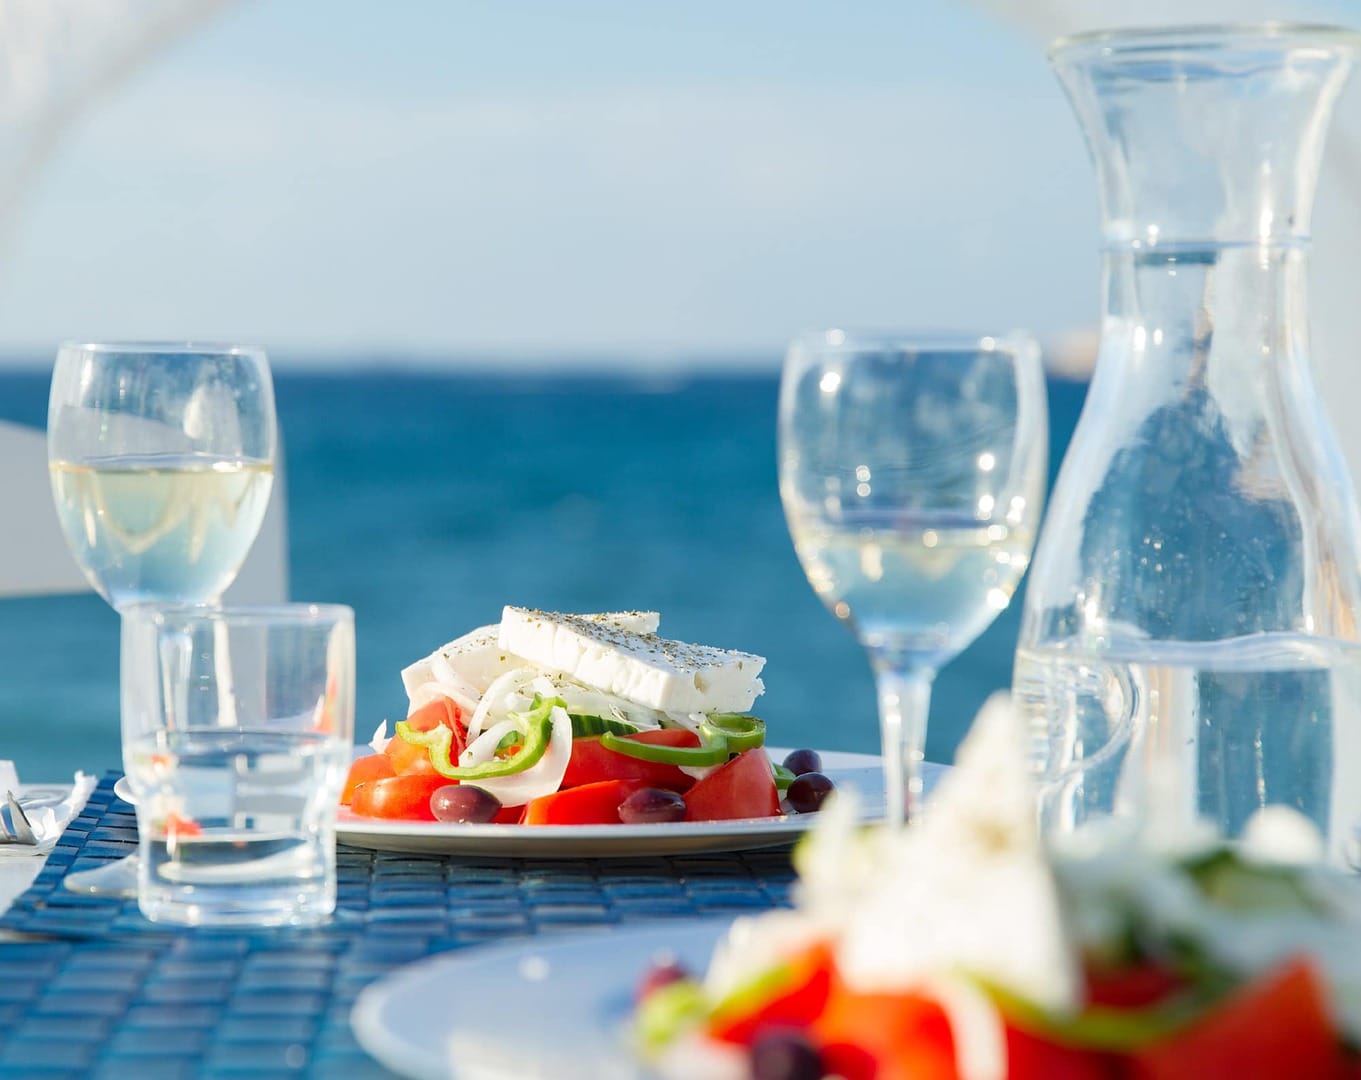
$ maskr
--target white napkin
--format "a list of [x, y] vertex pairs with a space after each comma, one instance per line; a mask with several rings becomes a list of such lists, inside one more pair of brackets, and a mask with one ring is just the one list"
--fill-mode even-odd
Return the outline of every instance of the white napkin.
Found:
[[0, 845], [0, 857], [31, 856], [43, 856], [51, 852], [66, 826], [81, 810], [97, 783], [97, 777], [77, 772], [70, 787], [58, 786], [35, 788], [26, 793], [21, 791], [16, 769], [12, 761], [0, 759], [0, 802], [4, 799], [5, 792], [13, 791], [18, 798], [37, 840], [34, 845], [12, 843]]

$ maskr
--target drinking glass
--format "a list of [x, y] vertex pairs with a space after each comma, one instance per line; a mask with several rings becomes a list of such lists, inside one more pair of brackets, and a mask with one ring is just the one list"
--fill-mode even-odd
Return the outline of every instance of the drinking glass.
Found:
[[[51, 384], [48, 420], [49, 469], [58, 516], [72, 554], [93, 587], [117, 610], [138, 602], [215, 604], [235, 578], [261, 526], [271, 493], [277, 436], [272, 379], [263, 350], [229, 345], [142, 343], [108, 344], [66, 343], [58, 351]], [[68, 875], [65, 885], [78, 891], [131, 895], [135, 888], [135, 864], [121, 860], [97, 869]]]
[[780, 389], [778, 447], [781, 496], [794, 545], [811, 585], [833, 614], [850, 628], [867, 651], [876, 680], [889, 823], [896, 828], [919, 810], [920, 776], [932, 682], [937, 671], [976, 638], [1008, 604], [1028, 564], [1042, 504], [1047, 465], [1047, 407], [1039, 348], [1029, 337], [868, 336], [833, 330], [799, 338], [788, 351]]
[[335, 909], [335, 825], [339, 796], [352, 751], [355, 647], [352, 610], [338, 605], [285, 604], [263, 607], [133, 605], [122, 612], [122, 743], [125, 770], [136, 801], [139, 838], [138, 906], [150, 920], [193, 925], [305, 925], [322, 921]]
[[48, 421], [49, 470], [58, 514], [71, 551], [91, 585], [116, 609], [137, 602], [215, 603], [235, 578], [259, 530], [272, 487], [276, 434], [272, 381], [263, 351], [235, 346], [66, 344], [59, 349], [52, 381]]

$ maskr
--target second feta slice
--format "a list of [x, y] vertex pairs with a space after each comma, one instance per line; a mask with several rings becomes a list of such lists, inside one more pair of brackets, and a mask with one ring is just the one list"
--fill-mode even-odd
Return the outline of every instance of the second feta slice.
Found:
[[665, 712], [746, 712], [764, 688], [759, 676], [765, 658], [736, 651], [673, 641], [589, 620], [581, 616], [505, 607], [498, 638], [499, 647], [545, 669], [558, 672], [632, 702]]

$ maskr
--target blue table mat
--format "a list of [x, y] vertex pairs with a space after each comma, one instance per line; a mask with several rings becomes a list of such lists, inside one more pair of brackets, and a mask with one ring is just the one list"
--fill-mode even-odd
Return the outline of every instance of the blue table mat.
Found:
[[426, 956], [487, 942], [653, 919], [733, 914], [787, 904], [794, 876], [787, 850], [622, 859], [492, 859], [376, 852], [342, 845], [338, 848], [338, 911], [332, 922], [315, 929], [235, 930], [166, 928], [143, 919], [134, 901], [74, 894], [61, 885], [66, 874], [135, 852], [137, 836], [134, 809], [112, 794], [117, 773], [104, 776], [81, 814], [68, 826], [35, 882], [0, 919], [0, 928], [44, 939], [0, 943], [0, 1077], [12, 1080], [274, 1077], [385, 1078], [392, 1075], [363, 1053], [349, 1027], [349, 1010], [367, 984], [402, 965]]

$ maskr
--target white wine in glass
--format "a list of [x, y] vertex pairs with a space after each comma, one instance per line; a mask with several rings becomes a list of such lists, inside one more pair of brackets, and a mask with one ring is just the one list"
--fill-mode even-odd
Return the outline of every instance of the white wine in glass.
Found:
[[[272, 489], [277, 429], [271, 373], [263, 350], [238, 346], [147, 343], [105, 344], [67, 343], [59, 349], [53, 374], [48, 415], [49, 468], [58, 516], [72, 554], [92, 586], [117, 610], [137, 603], [217, 604], [237, 575], [261, 527]], [[135, 859], [67, 876], [67, 887], [98, 893], [135, 893]]]
[[95, 589], [116, 608], [139, 602], [216, 603], [236, 576], [260, 528], [271, 492], [276, 438], [272, 382], [263, 352], [234, 346], [134, 345], [64, 345], [58, 354], [51, 390], [48, 427], [49, 466], [57, 511], [72, 554]]
[[794, 545], [811, 585], [830, 611], [851, 628], [868, 653], [876, 677], [889, 821], [898, 826], [916, 811], [932, 680], [936, 672], [972, 642], [1006, 608], [1027, 567], [1042, 506], [1047, 460], [1047, 407], [1038, 347], [1026, 336], [965, 338], [857, 337], [838, 330], [798, 339], [788, 353], [781, 383], [779, 427], [780, 490]]

